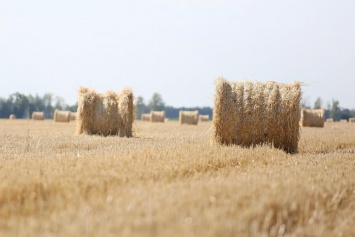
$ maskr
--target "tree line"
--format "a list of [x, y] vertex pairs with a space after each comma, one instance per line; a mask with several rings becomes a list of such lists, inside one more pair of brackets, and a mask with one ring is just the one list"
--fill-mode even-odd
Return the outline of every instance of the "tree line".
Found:
[[[0, 118], [8, 118], [12, 113], [18, 118], [29, 118], [33, 111], [43, 111], [45, 115], [45, 118], [53, 118], [53, 116], [55, 109], [66, 110], [75, 112], [77, 109], [77, 104], [71, 105], [72, 106], [66, 104], [64, 99], [51, 93], [47, 93], [42, 96], [37, 95], [27, 95], [17, 92], [12, 94], [7, 98], [0, 98]], [[180, 110], [198, 110], [200, 114], [209, 115], [211, 119], [213, 110], [211, 107], [175, 107], [166, 105], [160, 94], [155, 92], [147, 103], [142, 96], [138, 96], [135, 101], [136, 116], [139, 120], [142, 113], [148, 113], [151, 111], [165, 111], [166, 116], [167, 118], [178, 119]], [[333, 118], [334, 121], [338, 121], [341, 119], [348, 119], [351, 117], [355, 117], [355, 110], [353, 109], [341, 108], [338, 100], [333, 100], [325, 106], [323, 106], [323, 101], [319, 96], [314, 103], [313, 107], [309, 106], [305, 102], [301, 102], [301, 106], [310, 109], [316, 109], [325, 108], [325, 119], [329, 118]]]

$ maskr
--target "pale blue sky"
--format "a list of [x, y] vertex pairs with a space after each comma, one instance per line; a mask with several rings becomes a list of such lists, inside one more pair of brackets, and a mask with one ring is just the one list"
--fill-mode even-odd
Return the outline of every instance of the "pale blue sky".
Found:
[[184, 0], [136, 0], [124, 1], [114, 0], [86, 1], [70, 0], [0, 0], [0, 97], [6, 97], [15, 92], [42, 95], [47, 92], [63, 97], [68, 104], [76, 103], [78, 86], [87, 86], [102, 92], [108, 90], [119, 91], [128, 85], [133, 89], [135, 96], [142, 95], [147, 103], [154, 92], [160, 93], [167, 105], [178, 106], [213, 106], [214, 80], [222, 75], [232, 81], [243, 80], [289, 82], [298, 80], [308, 84], [303, 88], [305, 100], [312, 105], [319, 95], [324, 101], [324, 106], [334, 98], [340, 101], [340, 107], [355, 108], [355, 1], [351, 0], [235, 0]]

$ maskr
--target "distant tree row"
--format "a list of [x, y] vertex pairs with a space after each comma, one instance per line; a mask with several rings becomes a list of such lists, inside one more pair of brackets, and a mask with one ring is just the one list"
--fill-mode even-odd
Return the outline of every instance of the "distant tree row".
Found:
[[198, 110], [200, 114], [209, 115], [211, 119], [212, 117], [212, 108], [210, 107], [178, 107], [166, 106], [160, 94], [158, 93], [154, 93], [152, 97], [146, 105], [142, 96], [138, 96], [136, 100], [136, 114], [137, 118], [140, 118], [142, 113], [147, 113], [151, 111], [165, 111], [165, 114], [167, 118], [177, 119], [179, 116], [179, 111], [182, 110]]
[[35, 96], [31, 95], [25, 95], [17, 92], [12, 94], [6, 99], [0, 97], [0, 118], [9, 118], [10, 114], [15, 114], [17, 118], [26, 118], [30, 117], [33, 111], [43, 111], [45, 115], [45, 118], [53, 118], [53, 114], [55, 109], [75, 111], [77, 110], [77, 105], [70, 106], [65, 103], [64, 99], [58, 96], [54, 96], [53, 94], [49, 93], [46, 94], [41, 97], [36, 94]]
[[[338, 100], [332, 99], [332, 103], [327, 103], [326, 107], [323, 106], [323, 101], [319, 96], [314, 103], [313, 108], [314, 109], [321, 109], [321, 108], [325, 109], [325, 118], [333, 118], [334, 121], [338, 121], [341, 119], [348, 119], [351, 117], [355, 117], [355, 111], [354, 109], [350, 110], [346, 108], [341, 108]], [[305, 102], [301, 102], [301, 106], [306, 108], [311, 109], [311, 107], [307, 106]]]

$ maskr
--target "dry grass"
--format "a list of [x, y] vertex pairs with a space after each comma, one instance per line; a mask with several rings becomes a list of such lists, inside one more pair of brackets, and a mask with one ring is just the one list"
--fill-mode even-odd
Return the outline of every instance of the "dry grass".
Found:
[[54, 122], [70, 122], [71, 114], [71, 112], [69, 111], [64, 111], [56, 109], [54, 112], [53, 118]]
[[39, 123], [29, 120], [0, 120], [0, 236], [242, 236], [355, 236], [355, 158], [355, 127], [349, 123], [329, 123], [322, 129], [305, 127], [301, 129], [298, 154], [292, 155], [263, 145], [252, 148], [242, 148], [238, 146], [212, 146], [209, 142], [211, 122], [202, 123], [198, 126], [179, 126], [178, 122], [156, 123], [134, 122], [134, 138], [128, 138], [75, 135], [75, 123], [64, 124], [47, 121]]
[[323, 109], [308, 109], [302, 108], [301, 113], [301, 126], [306, 127], [324, 127], [324, 118], [325, 110]]
[[91, 89], [80, 87], [78, 95], [78, 104], [76, 124], [76, 130], [77, 134], [89, 134], [94, 135], [96, 134], [106, 136], [114, 135], [130, 137], [132, 136], [132, 125], [134, 118], [133, 92], [129, 89], [122, 90], [119, 94], [109, 91], [104, 94], [98, 93]]
[[180, 125], [184, 124], [193, 125], [197, 125], [199, 121], [199, 112], [198, 110], [192, 111], [186, 111], [180, 110], [179, 113], [179, 123]]
[[258, 82], [253, 83], [248, 81], [238, 82], [230, 82], [220, 77], [216, 82], [216, 90], [214, 104], [212, 142], [218, 144], [226, 144], [224, 145], [236, 144], [245, 147], [254, 146], [264, 144], [272, 144], [274, 147], [282, 149], [290, 153], [296, 153], [298, 148], [300, 111], [299, 107], [301, 96], [301, 84], [297, 82], [290, 84], [271, 82], [264, 83]]

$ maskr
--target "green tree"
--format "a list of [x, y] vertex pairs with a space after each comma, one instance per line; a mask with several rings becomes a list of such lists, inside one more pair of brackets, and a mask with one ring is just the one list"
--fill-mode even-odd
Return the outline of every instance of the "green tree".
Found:
[[165, 106], [165, 104], [160, 94], [158, 93], [154, 93], [150, 101], [149, 102], [148, 107], [152, 110], [150, 111], [164, 110]]
[[138, 96], [135, 103], [135, 110], [137, 118], [140, 118], [142, 113], [144, 113], [145, 107], [146, 107], [144, 103], [144, 98], [142, 96]]
[[334, 121], [338, 121], [340, 118], [341, 111], [339, 105], [339, 101], [337, 100], [332, 99], [332, 102], [330, 110], [330, 114], [331, 118], [333, 118]]
[[321, 98], [319, 97], [318, 97], [315, 102], [314, 105], [314, 107], [312, 108], [317, 109], [321, 109], [322, 107], [323, 102]]

